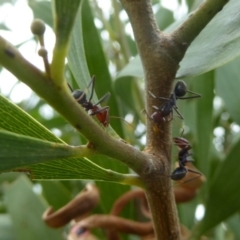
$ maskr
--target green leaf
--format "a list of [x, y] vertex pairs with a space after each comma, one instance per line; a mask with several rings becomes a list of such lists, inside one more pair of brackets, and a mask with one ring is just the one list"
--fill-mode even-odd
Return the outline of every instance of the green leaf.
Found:
[[80, 4], [81, 4], [82, 0], [63, 0], [59, 1], [55, 0], [54, 2], [53, 0], [54, 6], [54, 13], [55, 27], [56, 41], [56, 45], [57, 47], [61, 47], [62, 45], [66, 45], [69, 41], [70, 36], [78, 9]]
[[213, 132], [212, 133], [213, 125], [212, 121], [213, 119], [213, 108], [214, 90], [213, 92], [214, 86], [214, 72], [213, 71], [194, 78], [194, 82], [193, 83], [194, 87], [192, 90], [196, 92], [201, 94], [203, 96], [200, 98], [195, 100], [196, 102], [196, 120], [195, 124], [196, 128], [196, 136], [195, 134], [196, 140], [194, 145], [195, 153], [197, 160], [197, 165], [202, 173], [206, 176], [208, 176], [209, 164], [206, 164], [210, 158], [210, 149], [212, 136]]
[[[47, 179], [64, 180], [79, 179], [86, 180], [105, 181], [118, 183], [123, 184], [135, 185], [139, 185], [139, 181], [136, 175], [127, 174], [123, 174], [107, 169], [103, 168], [96, 164], [86, 158], [78, 159], [80, 158], [70, 158], [66, 159], [60, 160], [55, 160], [50, 162], [39, 164], [32, 165], [26, 168], [30, 170], [32, 178], [38, 180], [49, 180]], [[109, 160], [101, 158], [102, 162], [104, 160]]]
[[[78, 86], [82, 88], [80, 89], [85, 89], [88, 85], [91, 78], [89, 73], [85, 55], [84, 47], [83, 43], [82, 24], [82, 15], [81, 17], [82, 8], [80, 7], [77, 15], [76, 20], [74, 25], [70, 43], [70, 48], [68, 54], [68, 64], [73, 75], [78, 84]], [[96, 94], [93, 98], [94, 101], [97, 101]]]
[[57, 137], [37, 121], [29, 115], [16, 105], [12, 103], [7, 99], [4, 97], [0, 95], [0, 129], [2, 129], [15, 133], [28, 136], [37, 138], [54, 142], [63, 143], [63, 141]]
[[65, 71], [64, 73], [65, 65], [65, 59], [68, 53], [70, 41], [70, 38], [75, 20], [78, 12], [81, 8], [81, 4], [84, 0], [65, 0], [59, 1], [55, 0], [53, 1], [54, 21], [54, 29], [56, 37], [55, 47], [54, 47], [52, 63], [51, 64], [51, 76], [53, 81], [57, 84], [63, 84], [65, 76]]
[[9, 214], [0, 214], [0, 239], [7, 240], [14, 240], [18, 239], [16, 237], [15, 230], [14, 232], [12, 221]]
[[1, 146], [0, 156], [1, 162], [0, 167], [0, 171], [9, 171], [15, 168], [19, 168], [37, 163], [39, 163], [55, 159], [59, 159], [68, 157], [77, 156], [76, 148], [74, 148], [65, 144], [62, 144], [45, 141], [38, 139], [21, 135], [15, 134], [5, 131], [0, 131], [0, 148]]
[[224, 100], [225, 106], [233, 119], [237, 122], [236, 123], [240, 124], [240, 110], [239, 106], [240, 98], [239, 92], [240, 86], [240, 79], [239, 70], [240, 62], [240, 58], [237, 59], [222, 67], [216, 70], [216, 91], [219, 96]]
[[[117, 79], [114, 83], [115, 91], [117, 95], [121, 100], [121, 105], [126, 104], [128, 113], [133, 113], [138, 119], [142, 119], [143, 122], [145, 117], [144, 114], [141, 112], [144, 108], [144, 102], [142, 97], [142, 93], [138, 84], [134, 78], [130, 77], [124, 77], [126, 78], [121, 78]], [[127, 93], [128, 94], [123, 94], [123, 93]]]
[[[72, 196], [71, 191], [64, 186], [61, 181], [41, 181], [41, 185], [43, 189], [43, 195], [51, 207], [53, 205], [55, 210], [65, 205], [70, 201]], [[54, 191], [54, 195], [53, 193]]]
[[213, 178], [210, 183], [209, 194], [206, 204], [206, 210], [205, 215], [200, 224], [195, 231], [196, 235], [194, 236], [199, 236], [203, 233], [212, 228], [218, 224], [225, 219], [229, 217], [233, 214], [240, 209], [240, 194], [238, 182], [239, 182], [240, 170], [239, 165], [240, 145], [240, 140], [234, 147], [224, 161], [219, 165]]
[[239, 213], [236, 214], [229, 219], [227, 220], [226, 225], [227, 223], [227, 228], [231, 230], [234, 234], [235, 235], [235, 239], [240, 239], [240, 231], [239, 224], [240, 220]]
[[[239, 29], [240, 19], [240, 15], [238, 14], [240, 11], [240, 1], [230, 1], [214, 18], [199, 35], [193, 42], [190, 46], [186, 53], [184, 58], [180, 64], [180, 68], [177, 73], [177, 78], [189, 77], [202, 74], [225, 64], [236, 58], [240, 55], [240, 40], [239, 42], [240, 34]], [[144, 77], [143, 69], [141, 63], [139, 56], [138, 56], [133, 60], [119, 73], [118, 77], [121, 77], [129, 75], [139, 77]], [[179, 26], [179, 24], [183, 22], [183, 20], [173, 24], [175, 28]], [[172, 31], [172, 25], [165, 31], [167, 32]]]
[[158, 10], [155, 15], [156, 19], [157, 22], [160, 29], [164, 29], [168, 26], [173, 22], [174, 22], [173, 12], [161, 6]]
[[197, 197], [195, 198], [189, 202], [182, 204], [178, 204], [177, 209], [178, 207], [178, 213], [180, 220], [181, 224], [182, 224], [189, 229], [192, 229], [193, 225], [194, 227], [195, 214], [196, 210], [196, 206], [198, 203], [198, 199]]
[[[124, 183], [124, 181], [130, 176], [123, 175], [113, 171], [105, 169], [92, 162], [86, 158], [68, 158], [66, 159], [56, 160], [49, 162], [40, 163], [35, 165], [28, 166], [25, 170], [31, 172], [31, 177], [34, 179], [57, 179], [55, 180], [64, 179], [91, 179], [101, 181], [108, 181]], [[5, 98], [0, 95], [0, 128], [19, 134], [47, 140], [52, 142], [59, 143], [63, 143], [63, 142], [25, 112]], [[101, 161], [109, 168], [111, 164], [110, 165], [106, 158], [101, 157]], [[124, 168], [120, 167], [118, 170], [119, 162], [115, 168], [117, 172], [123, 169], [127, 172], [126, 168], [123, 164]], [[15, 162], [16, 165], [15, 168], [18, 168], [23, 165], [19, 162]], [[29, 164], [29, 163], [24, 162], [25, 166]], [[42, 144], [40, 140], [36, 140], [38, 141]], [[27, 141], [30, 139], [27, 137]], [[35, 161], [34, 159], [31, 161]]]
[[7, 200], [6, 204], [13, 223], [14, 229], [16, 231], [17, 239], [20, 240], [33, 239], [37, 240], [48, 239], [63, 239], [61, 230], [53, 230], [46, 226], [42, 219], [42, 215], [48, 206], [46, 202], [40, 195], [36, 195], [33, 191], [33, 186], [29, 180], [24, 176], [22, 176], [12, 184], [8, 185], [5, 190]]

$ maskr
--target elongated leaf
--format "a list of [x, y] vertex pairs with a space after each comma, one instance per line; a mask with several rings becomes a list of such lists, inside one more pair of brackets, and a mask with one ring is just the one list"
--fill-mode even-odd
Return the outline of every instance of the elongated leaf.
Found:
[[158, 10], [155, 15], [156, 19], [157, 22], [160, 29], [164, 29], [168, 26], [173, 22], [174, 22], [173, 12], [161, 6]]
[[[66, 159], [56, 160], [49, 162], [41, 163], [24, 168], [26, 172], [31, 172], [31, 177], [34, 179], [57, 179], [90, 179], [104, 181], [123, 182], [124, 176], [120, 174], [105, 169], [85, 158], [68, 158]], [[0, 128], [9, 131], [19, 134], [25, 135], [57, 143], [63, 143], [60, 139], [55, 136], [48, 130], [25, 112], [15, 105], [0, 95]], [[16, 163], [15, 168], [19, 168], [21, 163]]]
[[76, 148], [71, 147], [65, 144], [54, 143], [41, 140], [34, 138], [21, 135], [15, 134], [5, 131], [0, 131], [0, 149], [1, 147], [0, 156], [1, 161], [0, 166], [0, 171], [9, 171], [15, 168], [20, 168], [24, 166], [28, 166], [37, 163], [39, 163], [55, 159], [58, 159], [75, 156], [77, 155]]
[[[81, 89], [85, 89], [88, 85], [91, 78], [89, 73], [85, 55], [82, 32], [82, 16], [81, 18], [82, 5], [81, 5], [78, 12], [75, 24], [74, 25], [73, 32], [71, 37], [69, 53], [68, 54], [68, 63], [72, 73], [74, 77], [77, 82], [79, 87], [81, 87]], [[94, 95], [93, 100], [95, 101], [98, 99]]]
[[126, 174], [122, 174], [113, 171], [109, 169], [105, 169], [92, 162], [86, 158], [81, 159], [77, 158], [69, 158], [61, 160], [56, 160], [49, 162], [30, 166], [26, 169], [29, 169], [31, 173], [31, 178], [38, 180], [48, 180], [52, 179], [59, 180], [63, 180], [80, 179], [87, 180], [106, 181], [120, 183], [125, 184], [129, 184], [125, 179], [131, 178], [135, 178], [135, 175]]
[[46, 202], [40, 195], [36, 195], [32, 190], [33, 186], [29, 180], [24, 176], [22, 176], [12, 184], [7, 187], [5, 191], [7, 200], [6, 203], [8, 209], [13, 223], [14, 229], [16, 231], [18, 240], [35, 239], [35, 240], [50, 239], [56, 239], [60, 240], [63, 239], [62, 234], [60, 230], [53, 230], [46, 226], [42, 219], [42, 214], [48, 206]]
[[17, 239], [16, 236], [13, 226], [11, 218], [9, 214], [0, 214], [0, 239], [9, 240], [13, 240]]
[[[126, 104], [127, 108], [127, 111], [134, 114], [138, 119], [142, 119], [144, 121], [145, 115], [141, 112], [143, 108], [144, 110], [144, 103], [141, 90], [140, 89], [135, 79], [131, 77], [124, 77], [126, 78], [122, 78], [115, 80], [114, 85], [116, 93], [121, 100], [121, 105]], [[127, 93], [128, 94], [123, 94], [123, 93]]]
[[[71, 191], [64, 186], [61, 181], [41, 181], [41, 185], [43, 189], [43, 194], [50, 206], [54, 206], [54, 209], [58, 209], [63, 206], [67, 204], [71, 199], [72, 195]], [[54, 195], [53, 193], [54, 190]]]
[[240, 79], [239, 70], [240, 62], [240, 58], [239, 58], [230, 63], [216, 70], [216, 86], [217, 94], [224, 100], [225, 106], [229, 112], [232, 118], [239, 124], [240, 124], [240, 110], [239, 106], [240, 100], [240, 96], [239, 92], [240, 86]]
[[209, 191], [209, 195], [206, 204], [206, 210], [205, 215], [203, 219], [198, 227], [195, 232], [197, 236], [212, 228], [218, 224], [222, 221], [230, 216], [240, 209], [240, 194], [238, 182], [239, 182], [240, 170], [239, 164], [240, 146], [240, 142], [238, 142], [226, 158], [225, 161], [220, 164], [212, 180]]
[[68, 43], [73, 26], [76, 14], [77, 14], [79, 6], [82, 0], [63, 0], [59, 1], [55, 0], [54, 2], [53, 0], [54, 5], [55, 23], [56, 44], [56, 46], [61, 47], [62, 45], [66, 45]]
[[214, 86], [214, 72], [212, 71], [205, 74], [194, 78], [194, 86], [193, 91], [201, 94], [203, 96], [200, 98], [195, 100], [196, 102], [196, 120], [195, 124], [196, 128], [196, 133], [195, 137], [196, 137], [195, 147], [197, 159], [197, 165], [202, 173], [206, 176], [208, 176], [209, 164], [205, 164], [209, 159], [211, 143], [212, 133], [213, 106], [214, 90], [213, 92]]
[[0, 128], [11, 132], [41, 139], [60, 143], [63, 143], [63, 141], [57, 137], [37, 121], [29, 115], [16, 105], [12, 103], [7, 99], [4, 97], [0, 95]]
[[58, 84], [63, 84], [65, 77], [65, 59], [68, 53], [70, 41], [70, 38], [76, 17], [78, 12], [81, 8], [81, 3], [82, 5], [83, 0], [65, 0], [59, 1], [55, 0], [53, 1], [54, 23], [54, 29], [56, 37], [55, 48], [54, 46], [52, 62], [50, 67], [51, 75], [53, 81]]
[[239, 222], [240, 220], [239, 213], [236, 213], [236, 214], [229, 219], [228, 219], [226, 224], [227, 224], [228, 229], [229, 229], [234, 233], [235, 237], [235, 239], [240, 239], [240, 235]]
[[[188, 49], [184, 58], [180, 64], [180, 68], [177, 73], [177, 78], [180, 78], [190, 76], [199, 75], [221, 66], [234, 59], [240, 55], [240, 34], [239, 30], [240, 18], [239, 12], [240, 12], [240, 1], [229, 1], [222, 11], [217, 14], [214, 18], [199, 35], [194, 41]], [[141, 63], [139, 56], [133, 60], [119, 73], [118, 77], [126, 76], [129, 75], [139, 77], [144, 77], [144, 75]], [[168, 32], [173, 30], [171, 26], [165, 31]], [[175, 27], [179, 26], [179, 23], [174, 23]], [[183, 21], [181, 19], [180, 23]]]

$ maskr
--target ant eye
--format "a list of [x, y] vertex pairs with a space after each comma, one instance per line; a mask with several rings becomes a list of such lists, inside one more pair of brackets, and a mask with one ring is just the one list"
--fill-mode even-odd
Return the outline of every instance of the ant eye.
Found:
[[187, 91], [187, 87], [186, 83], [182, 81], [178, 81], [175, 87], [174, 91], [176, 95], [176, 96], [181, 97], [185, 95]]
[[83, 91], [79, 90], [74, 90], [72, 94], [72, 96], [76, 99], [79, 104], [82, 104], [86, 102], [86, 95]]

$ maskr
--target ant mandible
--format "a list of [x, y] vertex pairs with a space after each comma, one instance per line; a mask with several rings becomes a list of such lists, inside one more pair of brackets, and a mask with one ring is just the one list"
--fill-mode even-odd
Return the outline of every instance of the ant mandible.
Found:
[[106, 106], [102, 108], [98, 106], [97, 105], [104, 101], [108, 100], [111, 94], [109, 92], [107, 93], [102, 97], [99, 100], [96, 104], [93, 104], [91, 101], [93, 96], [95, 83], [95, 76], [93, 76], [91, 80], [86, 89], [87, 89], [92, 85], [90, 96], [88, 100], [87, 99], [86, 94], [86, 90], [83, 91], [79, 89], [75, 90], [72, 89], [70, 85], [68, 85], [71, 91], [72, 91], [72, 95], [75, 99], [87, 112], [90, 110], [90, 115], [93, 116], [95, 115], [99, 121], [104, 127], [108, 127], [109, 123], [109, 106]]
[[178, 154], [178, 161], [179, 167], [178, 167], [173, 171], [171, 175], [171, 179], [177, 181], [182, 179], [186, 176], [187, 172], [191, 172], [199, 175], [194, 178], [190, 179], [184, 182], [186, 182], [202, 176], [203, 175], [199, 172], [189, 169], [186, 168], [186, 163], [189, 162], [193, 162], [193, 160], [189, 160], [188, 157], [192, 155], [189, 151], [192, 148], [187, 140], [183, 138], [181, 138], [175, 137], [177, 138], [173, 138], [173, 140], [175, 143], [180, 149], [179, 153]]
[[[179, 99], [189, 99], [201, 97], [201, 95], [197, 93], [190, 91], [187, 90], [187, 86], [185, 82], [181, 81], [178, 81], [175, 86], [173, 93], [170, 96], [170, 98], [158, 97], [156, 97], [153, 93], [149, 91], [149, 94], [154, 98], [164, 100], [168, 100], [159, 107], [155, 106], [151, 106], [156, 110], [150, 117], [155, 123], [158, 123], [165, 122], [167, 117], [171, 114], [170, 122], [173, 118], [173, 109], [175, 110], [179, 118], [183, 120], [183, 117], [178, 110], [178, 108], [176, 102]], [[193, 96], [183, 97], [187, 92], [193, 94]]]

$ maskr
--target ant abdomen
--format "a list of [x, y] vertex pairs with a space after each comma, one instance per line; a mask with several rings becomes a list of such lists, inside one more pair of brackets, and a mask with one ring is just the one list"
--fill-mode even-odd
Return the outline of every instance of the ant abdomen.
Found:
[[160, 122], [164, 122], [165, 118], [163, 118], [162, 114], [160, 114], [162, 113], [157, 111], [153, 113], [150, 117], [155, 123], [159, 124]]
[[178, 137], [174, 137], [173, 140], [176, 145], [180, 148], [182, 149], [186, 147], [187, 146], [189, 146], [189, 144], [188, 140], [184, 139], [186, 138]]

